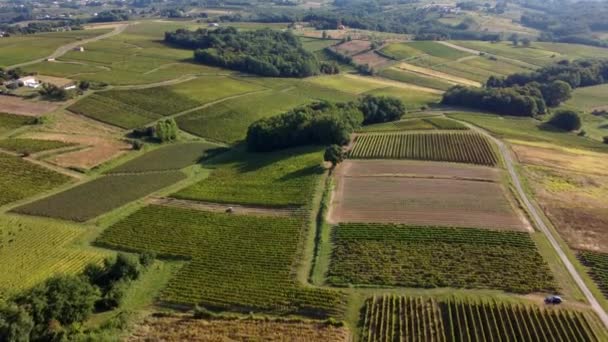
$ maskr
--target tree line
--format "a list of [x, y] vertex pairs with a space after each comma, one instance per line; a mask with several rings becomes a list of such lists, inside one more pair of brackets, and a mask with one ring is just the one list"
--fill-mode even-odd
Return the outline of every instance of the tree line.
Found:
[[248, 148], [253, 151], [263, 152], [303, 145], [344, 145], [349, 142], [351, 134], [363, 124], [368, 124], [398, 120], [406, 111], [404, 104], [398, 99], [390, 97], [368, 95], [356, 102], [340, 103], [319, 102], [296, 108], [280, 115], [259, 120], [250, 125], [246, 140]]
[[165, 32], [165, 42], [174, 45], [195, 50], [194, 55], [195, 60], [202, 63], [270, 77], [306, 77], [320, 73], [321, 65], [315, 55], [305, 50], [297, 37], [290, 32], [284, 32], [268, 29], [264, 29], [253, 31], [239, 31], [233, 27], [221, 27], [214, 29], [200, 29], [193, 31], [182, 29], [172, 32]]
[[120, 254], [114, 258], [107, 258], [102, 265], [90, 263], [80, 275], [61, 275], [55, 276], [35, 287], [4, 302], [0, 302], [0, 341], [51, 341], [84, 340], [110, 340], [107, 336], [103, 336], [104, 330], [109, 330], [121, 322], [112, 322], [107, 326], [96, 329], [83, 329], [82, 324], [95, 312], [103, 312], [120, 307], [126, 295], [126, 291], [134, 280], [138, 279], [142, 274], [154, 261], [154, 255], [145, 253], [138, 256]]
[[517, 73], [504, 77], [491, 76], [487, 81], [484, 88], [457, 86], [451, 88], [443, 94], [442, 104], [465, 106], [498, 113], [508, 115], [533, 117], [540, 114], [545, 114], [548, 107], [556, 107], [569, 99], [574, 88], [601, 84], [608, 80], [608, 60], [580, 60], [578, 61], [562, 61], [542, 68], [536, 71], [527, 73]]

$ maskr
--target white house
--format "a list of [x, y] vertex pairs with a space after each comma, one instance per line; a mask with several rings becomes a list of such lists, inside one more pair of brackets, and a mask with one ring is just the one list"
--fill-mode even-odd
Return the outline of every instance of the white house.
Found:
[[33, 76], [28, 76], [20, 78], [16, 81], [20, 84], [22, 84], [26, 87], [31, 88], [37, 88], [42, 84]]

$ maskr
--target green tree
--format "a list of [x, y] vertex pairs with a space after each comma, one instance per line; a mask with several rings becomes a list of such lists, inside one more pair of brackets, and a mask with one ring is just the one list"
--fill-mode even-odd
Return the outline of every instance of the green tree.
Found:
[[325, 151], [324, 154], [324, 160], [331, 163], [332, 165], [332, 169], [336, 167], [336, 165], [342, 162], [345, 158], [345, 153], [342, 147], [338, 145], [334, 144], [328, 146]]
[[34, 323], [31, 317], [23, 308], [11, 303], [0, 303], [0, 341], [21, 342], [26, 342], [30, 340], [30, 334], [34, 326]]
[[567, 131], [572, 131], [580, 129], [582, 124], [580, 117], [577, 112], [570, 110], [560, 110], [554, 114], [552, 118], [548, 122], [549, 124], [557, 128]]
[[177, 138], [178, 128], [177, 124], [173, 118], [168, 119], [164, 120], [158, 122], [155, 128], [155, 136], [161, 143], [173, 141]]
[[363, 114], [364, 119], [363, 124], [369, 124], [392, 121], [400, 119], [406, 112], [406, 108], [402, 101], [396, 98], [387, 96], [379, 96], [367, 95], [359, 101], [359, 109]]
[[522, 45], [525, 47], [530, 47], [531, 45], [531, 40], [528, 38], [523, 38], [521, 41]]
[[556, 80], [547, 85], [541, 87], [542, 94], [544, 99], [546, 103], [549, 107], [554, 107], [571, 98], [572, 89], [570, 85], [566, 82], [560, 80]]

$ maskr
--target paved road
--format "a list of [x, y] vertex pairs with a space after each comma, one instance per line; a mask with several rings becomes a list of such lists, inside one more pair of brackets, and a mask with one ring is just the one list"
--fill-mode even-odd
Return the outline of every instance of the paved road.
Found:
[[486, 131], [474, 125], [463, 122], [461, 122], [472, 129], [488, 137], [496, 143], [503, 157], [509, 174], [519, 196], [533, 219], [535, 226], [539, 228], [542, 233], [546, 236], [557, 253], [570, 274], [577, 284], [585, 296], [590, 305], [597, 314], [607, 329], [608, 327], [608, 316], [587, 286], [574, 266], [564, 252], [562, 248], [555, 238], [552, 232], [547, 226], [536, 208], [532, 203], [524, 190], [515, 168], [515, 164], [508, 148], [502, 141], [496, 138]]
[[56, 59], [62, 56], [66, 53], [79, 46], [92, 42], [111, 37], [119, 34], [123, 32], [130, 24], [125, 23], [117, 26], [112, 31], [105, 34], [82, 40], [77, 41], [61, 46], [55, 50], [52, 54], [46, 57], [22, 63], [13, 65], [7, 67], [7, 69], [12, 69], [42, 62], [48, 59]]

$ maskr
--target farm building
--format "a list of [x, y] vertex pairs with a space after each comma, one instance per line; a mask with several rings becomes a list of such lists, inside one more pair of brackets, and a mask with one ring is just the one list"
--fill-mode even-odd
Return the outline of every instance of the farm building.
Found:
[[23, 84], [23, 86], [30, 88], [37, 88], [41, 85], [40, 81], [33, 76], [27, 76], [25, 77], [19, 78], [17, 81], [18, 84]]
[[83, 46], [79, 46], [75, 48], [72, 50], [80, 52], [84, 52], [85, 50]]
[[210, 27], [219, 27], [219, 24], [217, 23], [211, 23], [207, 26]]

